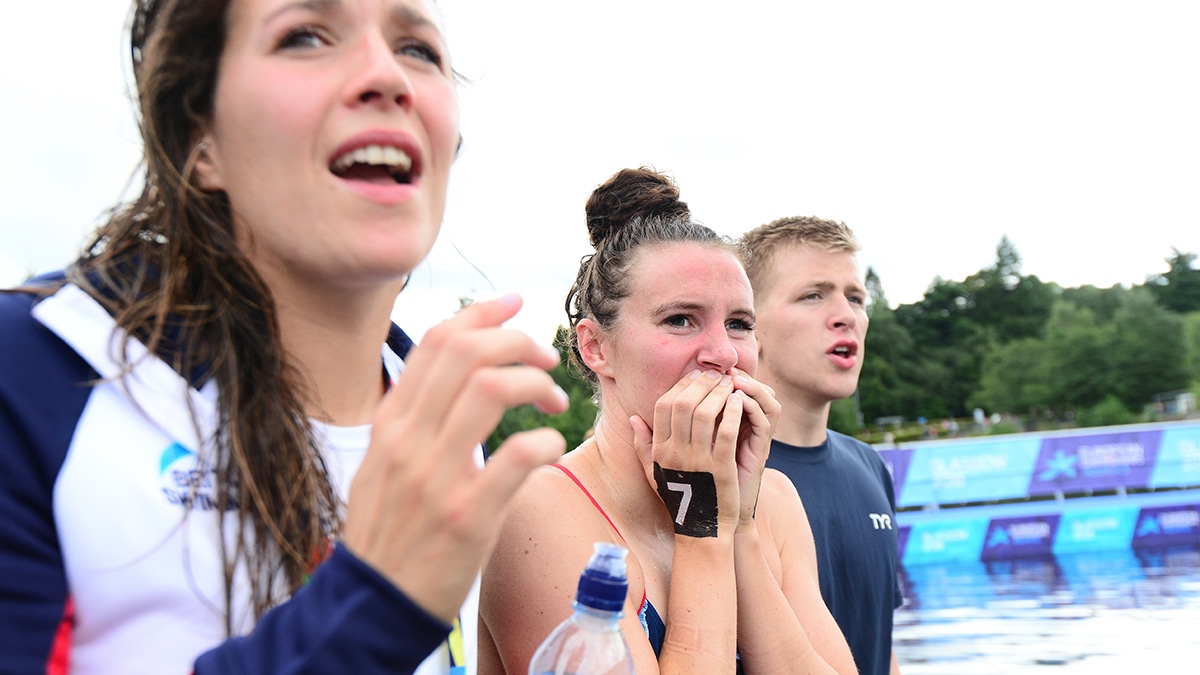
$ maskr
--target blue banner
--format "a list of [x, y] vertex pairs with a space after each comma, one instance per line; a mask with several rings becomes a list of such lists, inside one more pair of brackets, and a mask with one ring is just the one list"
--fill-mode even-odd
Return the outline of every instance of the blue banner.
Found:
[[1127, 548], [1131, 546], [1139, 511], [1136, 505], [1131, 505], [1102, 508], [1084, 508], [1068, 510], [1062, 515], [1053, 549], [1055, 554], [1083, 551], [1090, 551]]
[[901, 551], [902, 565], [918, 565], [930, 562], [963, 561], [979, 561], [990, 519], [983, 517], [968, 517], [915, 523], [904, 532], [904, 545]]
[[1200, 542], [1200, 505], [1196, 504], [1179, 505], [1141, 509], [1133, 536], [1133, 546], [1138, 547], [1165, 546], [1177, 544], [1192, 544]]
[[1183, 487], [1200, 485], [1200, 426], [1164, 428], [1156, 465], [1150, 479], [1149, 487], [1155, 488], [1174, 487]]
[[1155, 425], [1135, 425], [1042, 434], [1025, 434], [946, 441], [927, 441], [900, 448], [877, 450], [892, 472], [898, 509], [973, 504], [1051, 496], [1087, 496], [1092, 494], [1200, 486], [1200, 422], [1180, 422]]
[[903, 485], [897, 485], [897, 508], [935, 504], [959, 504], [1027, 497], [1029, 482], [1042, 442], [1034, 436], [1001, 440], [992, 439], [924, 446], [913, 449], [911, 458], [908, 463]]

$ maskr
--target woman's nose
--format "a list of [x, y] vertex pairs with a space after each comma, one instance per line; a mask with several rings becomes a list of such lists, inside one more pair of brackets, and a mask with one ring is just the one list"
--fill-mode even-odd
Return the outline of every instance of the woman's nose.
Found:
[[732, 341], [723, 328], [719, 331], [714, 331], [708, 336], [699, 356], [700, 365], [706, 367], [725, 372], [737, 365], [738, 359], [738, 353]]
[[352, 105], [376, 105], [382, 108], [396, 107], [408, 107], [412, 106], [413, 88], [409, 76], [402, 64], [382, 36], [365, 36], [359, 47], [358, 58], [355, 62], [356, 72], [350, 88], [348, 92]]

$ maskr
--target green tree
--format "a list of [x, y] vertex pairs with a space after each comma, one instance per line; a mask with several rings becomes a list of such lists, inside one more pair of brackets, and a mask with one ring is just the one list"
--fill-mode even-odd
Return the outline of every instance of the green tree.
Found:
[[1120, 307], [1124, 294], [1129, 291], [1118, 285], [1103, 289], [1090, 285], [1085, 285], [1080, 287], [1062, 289], [1060, 299], [1070, 303], [1081, 309], [1089, 309], [1099, 325], [1111, 322], [1116, 311]]
[[890, 306], [887, 300], [883, 287], [882, 282], [873, 267], [868, 267], [865, 276], [864, 283], [868, 296], [868, 315], [873, 318], [877, 309], [890, 311]]
[[995, 264], [967, 278], [964, 283], [969, 295], [967, 314], [973, 323], [986, 329], [1001, 344], [1011, 340], [1039, 336], [1056, 297], [1056, 287], [1042, 282], [1035, 276], [1021, 276], [1021, 259], [1011, 240], [1006, 235], [998, 245]]
[[1156, 303], [1151, 293], [1139, 287], [1126, 293], [1121, 306], [1114, 315], [1115, 329], [1109, 351], [1112, 356], [1112, 391], [1129, 409], [1136, 409], [1152, 401], [1154, 394], [1185, 389], [1189, 379], [1185, 368], [1181, 367], [1181, 360], [1186, 354], [1184, 338], [1183, 317], [1164, 309]]
[[937, 347], [952, 346], [961, 340], [969, 320], [966, 313], [971, 301], [965, 285], [961, 282], [949, 281], [936, 276], [921, 300], [913, 304], [898, 306], [895, 311], [898, 321], [909, 333], [914, 341], [926, 349]]
[[1193, 267], [1197, 257], [1194, 253], [1184, 253], [1172, 246], [1172, 256], [1166, 259], [1170, 270], [1164, 274], [1148, 276], [1146, 285], [1151, 291], [1160, 305], [1168, 310], [1179, 313], [1186, 313], [1200, 309], [1200, 271]]
[[567, 337], [566, 328], [560, 326], [556, 334], [555, 345], [560, 354], [561, 362], [549, 372], [555, 382], [567, 393], [570, 401], [568, 410], [560, 415], [548, 415], [529, 405], [512, 408], [506, 411], [497, 427], [489, 437], [487, 443], [489, 450], [496, 450], [506, 438], [516, 432], [547, 426], [557, 429], [565, 438], [568, 452], [582, 443], [594, 425], [598, 409], [593, 400], [593, 391], [591, 385], [569, 366], [567, 356]]
[[1195, 311], [1183, 316], [1184, 336], [1186, 348], [1184, 363], [1188, 378], [1190, 382], [1200, 381], [1200, 311]]
[[831, 429], [850, 436], [856, 435], [860, 429], [853, 397], [845, 398], [832, 403], [827, 426]]
[[969, 399], [970, 406], [981, 408], [988, 412], [1005, 412], [1019, 415], [1042, 409], [1048, 399], [1044, 368], [1046, 361], [1046, 342], [1037, 338], [1025, 338], [1004, 344], [995, 344], [985, 357], [982, 368], [980, 387]]
[[986, 338], [979, 326], [971, 318], [969, 312], [973, 301], [964, 283], [936, 278], [918, 303], [896, 307], [895, 315], [900, 325], [908, 332], [920, 356], [918, 378], [913, 381], [925, 394], [918, 399], [919, 414], [931, 418], [961, 415], [966, 412], [966, 398], [978, 387], [979, 377], [978, 371]]
[[1113, 392], [1111, 353], [1116, 327], [1111, 323], [1099, 325], [1090, 309], [1077, 307], [1070, 302], [1056, 302], [1046, 326], [1044, 371], [1046, 383], [1046, 404], [1061, 413], [1071, 406], [1095, 406]]
[[859, 407], [864, 420], [867, 424], [880, 417], [897, 415], [912, 419], [922, 415], [938, 416], [929, 410], [945, 408], [938, 402], [932, 402], [925, 385], [932, 373], [947, 371], [924, 356], [887, 302], [880, 279], [873, 269], [868, 269], [865, 282], [870, 300], [868, 308], [870, 322], [864, 345], [863, 366], [859, 380]]
[[900, 323], [910, 334], [924, 360], [920, 385], [926, 396], [919, 397], [925, 416], [966, 415], [973, 406], [969, 403], [982, 385], [985, 358], [1000, 346], [1012, 341], [1039, 337], [1059, 292], [1057, 285], [1043, 283], [1035, 276], [1022, 276], [1020, 256], [1011, 240], [1005, 235], [997, 247], [995, 264], [958, 282], [936, 278], [920, 302], [896, 308], [896, 315]]
[[1109, 395], [1097, 404], [1081, 409], [1076, 418], [1077, 425], [1081, 427], [1109, 426], [1133, 423], [1136, 419], [1136, 415], [1132, 412], [1114, 395]]

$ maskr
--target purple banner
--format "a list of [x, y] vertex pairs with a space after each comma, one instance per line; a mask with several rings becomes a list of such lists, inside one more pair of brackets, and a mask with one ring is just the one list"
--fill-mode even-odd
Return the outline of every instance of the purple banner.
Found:
[[1132, 543], [1134, 547], [1143, 547], [1200, 543], [1200, 504], [1160, 507], [1149, 507], [1141, 509], [1135, 530]]
[[1056, 436], [1043, 439], [1039, 455], [1031, 481], [1029, 491], [1030, 496], [1049, 495], [1060, 490], [1064, 495], [1114, 490], [1120, 487], [1143, 487], [1148, 485], [1162, 437], [1160, 430], [1079, 436]]
[[1018, 557], [1051, 555], [1060, 515], [1054, 514], [1036, 516], [993, 519], [989, 524], [984, 546], [980, 558], [985, 561]]
[[898, 527], [897, 531], [898, 541], [898, 559], [902, 561], [904, 558], [907, 544], [911, 530], [911, 526], [906, 525]]
[[897, 505], [899, 504], [908, 469], [913, 453], [912, 449], [903, 448], [899, 449], [890, 449], [878, 450], [880, 456], [891, 473]]

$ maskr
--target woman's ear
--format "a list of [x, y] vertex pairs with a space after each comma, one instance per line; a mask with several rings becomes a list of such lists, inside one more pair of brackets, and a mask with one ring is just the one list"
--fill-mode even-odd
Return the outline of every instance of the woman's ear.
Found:
[[223, 178], [221, 173], [215, 144], [212, 139], [211, 134], [206, 132], [196, 142], [193, 147], [193, 154], [195, 183], [200, 190], [207, 192], [217, 192], [225, 189]]
[[608, 343], [607, 336], [595, 321], [588, 317], [579, 321], [575, 328], [581, 359], [586, 366], [599, 376], [612, 376], [612, 365], [608, 353]]

